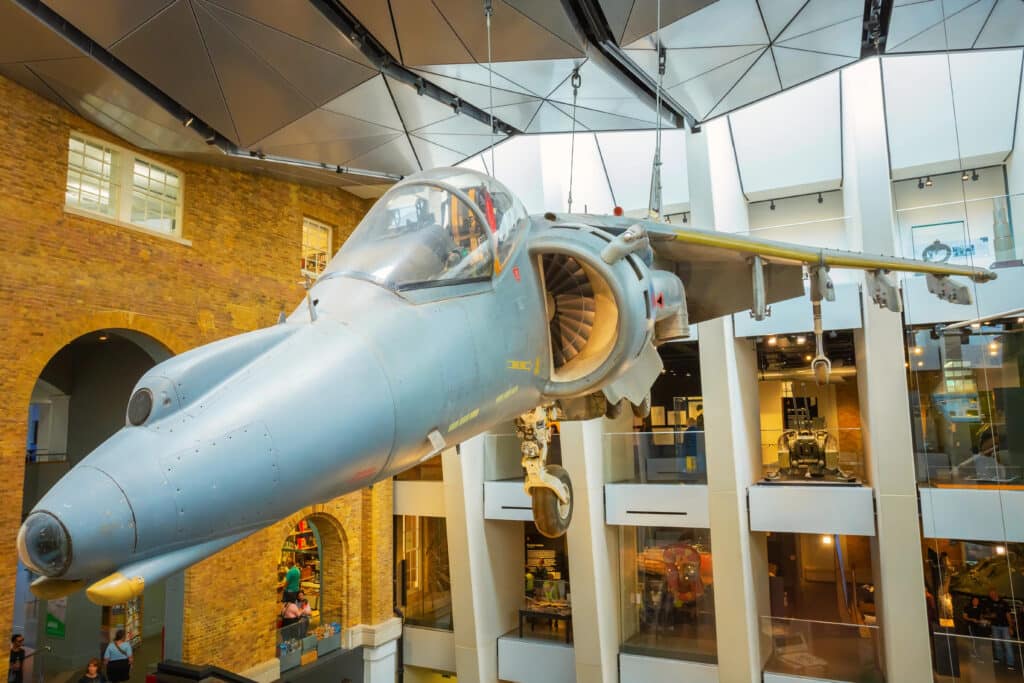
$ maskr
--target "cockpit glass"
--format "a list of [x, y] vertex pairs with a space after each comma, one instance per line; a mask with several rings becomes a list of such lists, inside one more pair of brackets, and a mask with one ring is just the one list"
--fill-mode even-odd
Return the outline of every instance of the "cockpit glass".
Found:
[[[328, 271], [343, 271], [370, 279], [395, 290], [444, 285], [488, 279], [494, 270], [492, 248], [480, 213], [457, 195], [439, 187], [425, 184], [407, 184], [395, 188], [373, 207], [330, 265]], [[468, 199], [475, 200], [473, 194], [467, 191]]]
[[[327, 268], [328, 272], [337, 271], [369, 279], [396, 290], [402, 290], [484, 280], [500, 270], [513, 253], [528, 225], [528, 217], [521, 203], [507, 188], [486, 175], [462, 168], [440, 168], [419, 174], [388, 192], [370, 211]], [[492, 238], [497, 244], [498, 263], [496, 267], [491, 244]], [[460, 194], [444, 189], [441, 185], [456, 188]]]

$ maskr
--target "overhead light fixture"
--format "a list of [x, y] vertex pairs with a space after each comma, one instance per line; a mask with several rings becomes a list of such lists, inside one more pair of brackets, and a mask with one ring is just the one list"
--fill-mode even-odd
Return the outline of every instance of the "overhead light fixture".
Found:
[[909, 368], [909, 362], [905, 362], [905, 368]]
[[995, 550], [996, 554], [1001, 556], [1006, 554], [1006, 547], [1002, 545], [996, 545]]
[[923, 367], [924, 363], [923, 361], [917, 361], [916, 366], [919, 367]]
[[184, 127], [189, 128], [187, 127], [191, 127], [195, 120], [195, 116], [189, 116], [183, 123]]
[[804, 335], [798, 335], [796, 338], [796, 343], [798, 344], [802, 344], [806, 343], [806, 336]]
[[817, 197], [817, 201], [819, 204], [823, 203], [823, 198], [822, 193], [819, 192]]
[[929, 187], [933, 187], [933, 182], [930, 177], [926, 177], [925, 184], [925, 186]]
[[994, 351], [998, 350], [1000, 344], [996, 341], [991, 341], [988, 346], [990, 351]]
[[970, 327], [975, 330], [980, 329], [982, 323], [978, 322], [973, 322], [975, 323], [971, 323]]
[[683, 223], [688, 223], [689, 212], [684, 212], [683, 215]]
[[919, 346], [913, 346], [912, 348], [912, 352], [913, 354], [918, 356], [923, 355], [923, 348]]
[[822, 535], [821, 539], [821, 543], [826, 546], [834, 544], [833, 543], [833, 539], [831, 535]]
[[805, 354], [804, 359], [806, 362], [810, 362], [812, 360], [812, 356], [809, 354]]
[[979, 175], [976, 169], [972, 171], [972, 175], [971, 177], [972, 181], [976, 181], [979, 180]]
[[770, 203], [770, 207], [769, 208], [774, 211], [776, 208], [776, 206], [773, 198]]
[[919, 178], [918, 183], [918, 189], [923, 189], [924, 187], [924, 183], [923, 179]]
[[1018, 317], [1015, 321], [1019, 324], [1024, 324], [1024, 317]]
[[962, 181], [966, 181], [969, 179], [969, 175], [967, 171], [965, 169], [962, 173], [961, 178]]
[[767, 338], [767, 343], [769, 346], [773, 346], [777, 345], [777, 337], [773, 336]]

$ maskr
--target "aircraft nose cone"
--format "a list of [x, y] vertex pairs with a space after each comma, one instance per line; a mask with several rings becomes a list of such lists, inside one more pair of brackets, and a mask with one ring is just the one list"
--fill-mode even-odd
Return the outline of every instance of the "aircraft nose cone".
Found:
[[17, 538], [18, 553], [23, 563], [37, 573], [47, 577], [56, 577], [62, 575], [69, 566], [71, 558], [71, 547], [70, 538], [65, 528], [57, 518], [48, 512], [34, 512], [28, 516], [20, 528]]

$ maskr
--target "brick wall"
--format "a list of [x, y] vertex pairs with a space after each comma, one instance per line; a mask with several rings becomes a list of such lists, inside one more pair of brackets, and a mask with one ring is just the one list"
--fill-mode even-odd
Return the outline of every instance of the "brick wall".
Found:
[[[145, 153], [185, 174], [183, 234], [192, 246], [63, 211], [68, 138], [71, 129], [129, 146], [75, 115], [0, 77], [0, 312], [0, 453], [7, 475], [0, 487], [5, 504], [0, 509], [0, 633], [10, 631], [16, 562], [14, 542], [20, 519], [27, 408], [33, 385], [49, 358], [79, 335], [99, 329], [119, 327], [145, 332], [176, 353], [216, 339], [274, 323], [281, 310], [290, 312], [303, 298], [298, 275], [302, 216], [309, 215], [334, 226], [335, 248], [347, 237], [371, 203], [340, 190], [304, 186], [190, 161]], [[271, 627], [276, 611], [276, 564], [290, 520], [255, 534], [191, 569], [186, 576], [185, 657], [240, 670], [275, 656]], [[367, 624], [390, 615], [391, 537], [390, 482], [367, 494], [357, 492], [323, 506], [343, 530], [346, 622]], [[365, 567], [372, 567], [368, 603], [362, 602]]]

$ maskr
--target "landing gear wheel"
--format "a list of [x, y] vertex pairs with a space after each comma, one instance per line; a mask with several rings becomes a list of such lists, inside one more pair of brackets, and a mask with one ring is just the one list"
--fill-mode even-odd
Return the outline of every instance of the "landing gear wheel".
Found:
[[573, 492], [571, 480], [565, 469], [557, 465], [549, 465], [545, 467], [547, 473], [559, 479], [567, 487], [569, 494], [569, 500], [564, 505], [550, 488], [538, 487], [531, 490], [533, 518], [536, 527], [543, 536], [550, 538], [558, 538], [565, 534], [570, 524], [573, 510]]

